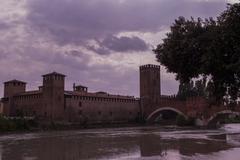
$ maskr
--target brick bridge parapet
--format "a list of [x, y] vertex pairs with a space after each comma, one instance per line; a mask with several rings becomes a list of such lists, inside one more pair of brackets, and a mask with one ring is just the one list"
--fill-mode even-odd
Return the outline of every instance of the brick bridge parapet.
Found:
[[145, 119], [149, 122], [153, 121], [159, 114], [161, 111], [166, 110], [171, 110], [183, 115], [185, 117], [191, 117], [193, 118], [202, 120], [204, 125], [206, 125], [214, 118], [219, 114], [235, 114], [240, 115], [240, 105], [234, 106], [236, 107], [232, 107], [225, 105], [209, 105], [208, 101], [205, 99], [201, 97], [194, 97], [188, 98], [185, 100], [181, 100], [177, 98], [177, 97], [173, 95], [174, 96], [161, 96], [155, 101], [156, 102], [148, 103], [149, 105], [144, 107], [143, 112], [144, 110]]

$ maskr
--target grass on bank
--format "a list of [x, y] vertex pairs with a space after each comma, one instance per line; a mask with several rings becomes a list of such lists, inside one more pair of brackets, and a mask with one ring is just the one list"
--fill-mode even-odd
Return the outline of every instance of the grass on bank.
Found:
[[33, 119], [29, 120], [30, 119], [20, 118], [11, 118], [11, 119], [1, 116], [0, 117], [0, 130], [1, 132], [16, 131], [24, 131], [31, 130], [33, 128], [38, 127], [38, 126], [37, 122]]

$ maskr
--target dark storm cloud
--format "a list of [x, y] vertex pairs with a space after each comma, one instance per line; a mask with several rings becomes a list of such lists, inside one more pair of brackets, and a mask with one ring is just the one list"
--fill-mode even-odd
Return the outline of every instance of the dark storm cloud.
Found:
[[138, 37], [135, 36], [131, 37], [122, 36], [122, 37], [109, 36], [103, 40], [100, 44], [100, 46], [103, 46], [111, 50], [119, 52], [137, 51], [146, 51], [148, 49], [148, 45], [143, 40]]
[[139, 52], [141, 51], [145, 51], [149, 49], [149, 45], [143, 40], [138, 37], [135, 36], [129, 37], [124, 36], [118, 37], [110, 35], [105, 38], [105, 39], [101, 41], [97, 41], [97, 42], [99, 46], [97, 47], [88, 45], [86, 48], [98, 54], [103, 55], [107, 55], [114, 52], [131, 52], [135, 51]]
[[170, 25], [177, 16], [197, 16], [204, 17], [215, 16], [224, 8], [225, 4], [224, 0], [214, 1], [175, 0], [124, 0], [82, 0], [78, 1], [70, 0], [46, 0], [31, 0], [28, 4], [29, 13], [27, 18], [32, 26], [33, 26], [39, 30], [50, 33], [59, 44], [67, 44], [71, 43], [75, 44], [84, 43], [84, 40], [89, 39], [98, 39], [107, 35], [112, 35], [126, 31], [138, 31], [143, 32], [148, 31], [152, 32], [157, 31], [162, 26]]
[[107, 55], [111, 53], [111, 51], [105, 47], [103, 46], [98, 47], [94, 46], [87, 45], [86, 47], [87, 49], [92, 51], [100, 55]]

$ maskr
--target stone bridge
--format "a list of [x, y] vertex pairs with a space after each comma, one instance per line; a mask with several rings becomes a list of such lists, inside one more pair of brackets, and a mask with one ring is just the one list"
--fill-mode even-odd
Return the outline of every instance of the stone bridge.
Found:
[[[168, 111], [171, 111], [184, 116], [185, 118], [190, 117], [196, 118], [198, 123], [202, 125], [207, 125], [215, 121], [221, 115], [239, 115], [240, 111], [240, 105], [233, 107], [222, 105], [218, 106], [214, 106], [210, 105], [204, 98], [198, 97], [189, 98], [186, 100], [180, 100], [174, 96], [163, 96], [161, 93], [161, 76], [160, 71], [161, 67], [158, 65], [148, 64], [146, 65], [140, 66], [139, 71], [140, 69], [140, 95], [141, 111], [142, 115], [147, 122], [153, 122], [162, 115]], [[170, 113], [168, 116], [172, 116]]]
[[[227, 115], [240, 115], [240, 105], [233, 107], [223, 105], [217, 106], [210, 106], [207, 101], [203, 98], [199, 97], [188, 98], [188, 99], [184, 101], [179, 99], [174, 96], [162, 96], [156, 100], [152, 103], [146, 100], [142, 102], [145, 107], [143, 109], [144, 116], [146, 120], [146, 121], [150, 123], [155, 121], [158, 116], [164, 111], [172, 111], [187, 118], [189, 117], [196, 118], [197, 120], [198, 125], [208, 125], [212, 124], [217, 123], [218, 119], [216, 119], [220, 116]], [[148, 103], [150, 105], [145, 105]]]

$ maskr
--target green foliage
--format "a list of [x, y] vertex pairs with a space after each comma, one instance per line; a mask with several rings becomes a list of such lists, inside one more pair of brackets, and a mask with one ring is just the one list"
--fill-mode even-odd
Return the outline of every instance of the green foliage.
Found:
[[179, 88], [177, 95], [178, 98], [184, 100], [189, 97], [194, 97], [199, 96], [207, 98], [209, 94], [208, 88], [207, 87], [206, 78], [202, 78], [204, 79], [197, 80], [194, 85], [194, 82], [192, 80], [189, 82], [184, 83], [180, 83]]
[[13, 119], [9, 119], [2, 117], [0, 117], [0, 131], [17, 131], [26, 130], [30, 130], [31, 128], [38, 127], [38, 125], [36, 121], [32, 120], [27, 120], [23, 118]]
[[193, 81], [188, 82], [190, 83], [180, 83], [179, 88], [177, 95], [178, 98], [184, 100], [188, 97], [190, 97], [195, 95], [194, 90], [194, 88]]
[[167, 35], [162, 44], [159, 44], [154, 51], [159, 62], [166, 67], [169, 72], [176, 73], [176, 79], [180, 80], [180, 84], [185, 85], [183, 87], [187, 88], [186, 84], [189, 84], [193, 78], [206, 77], [208, 78], [210, 84], [206, 87], [208, 91], [203, 94], [203, 89], [196, 84], [198, 89], [197, 94], [204, 95], [216, 101], [223, 100], [225, 96], [230, 102], [234, 102], [240, 95], [240, 3], [230, 5], [230, 3], [227, 8], [216, 20], [210, 19], [203, 20], [199, 18], [196, 20], [192, 18], [188, 20], [183, 17], [179, 17], [171, 27], [171, 31]]
[[240, 123], [240, 117], [239, 116], [235, 116], [237, 117], [225, 118], [224, 122], [225, 124], [230, 123]]

